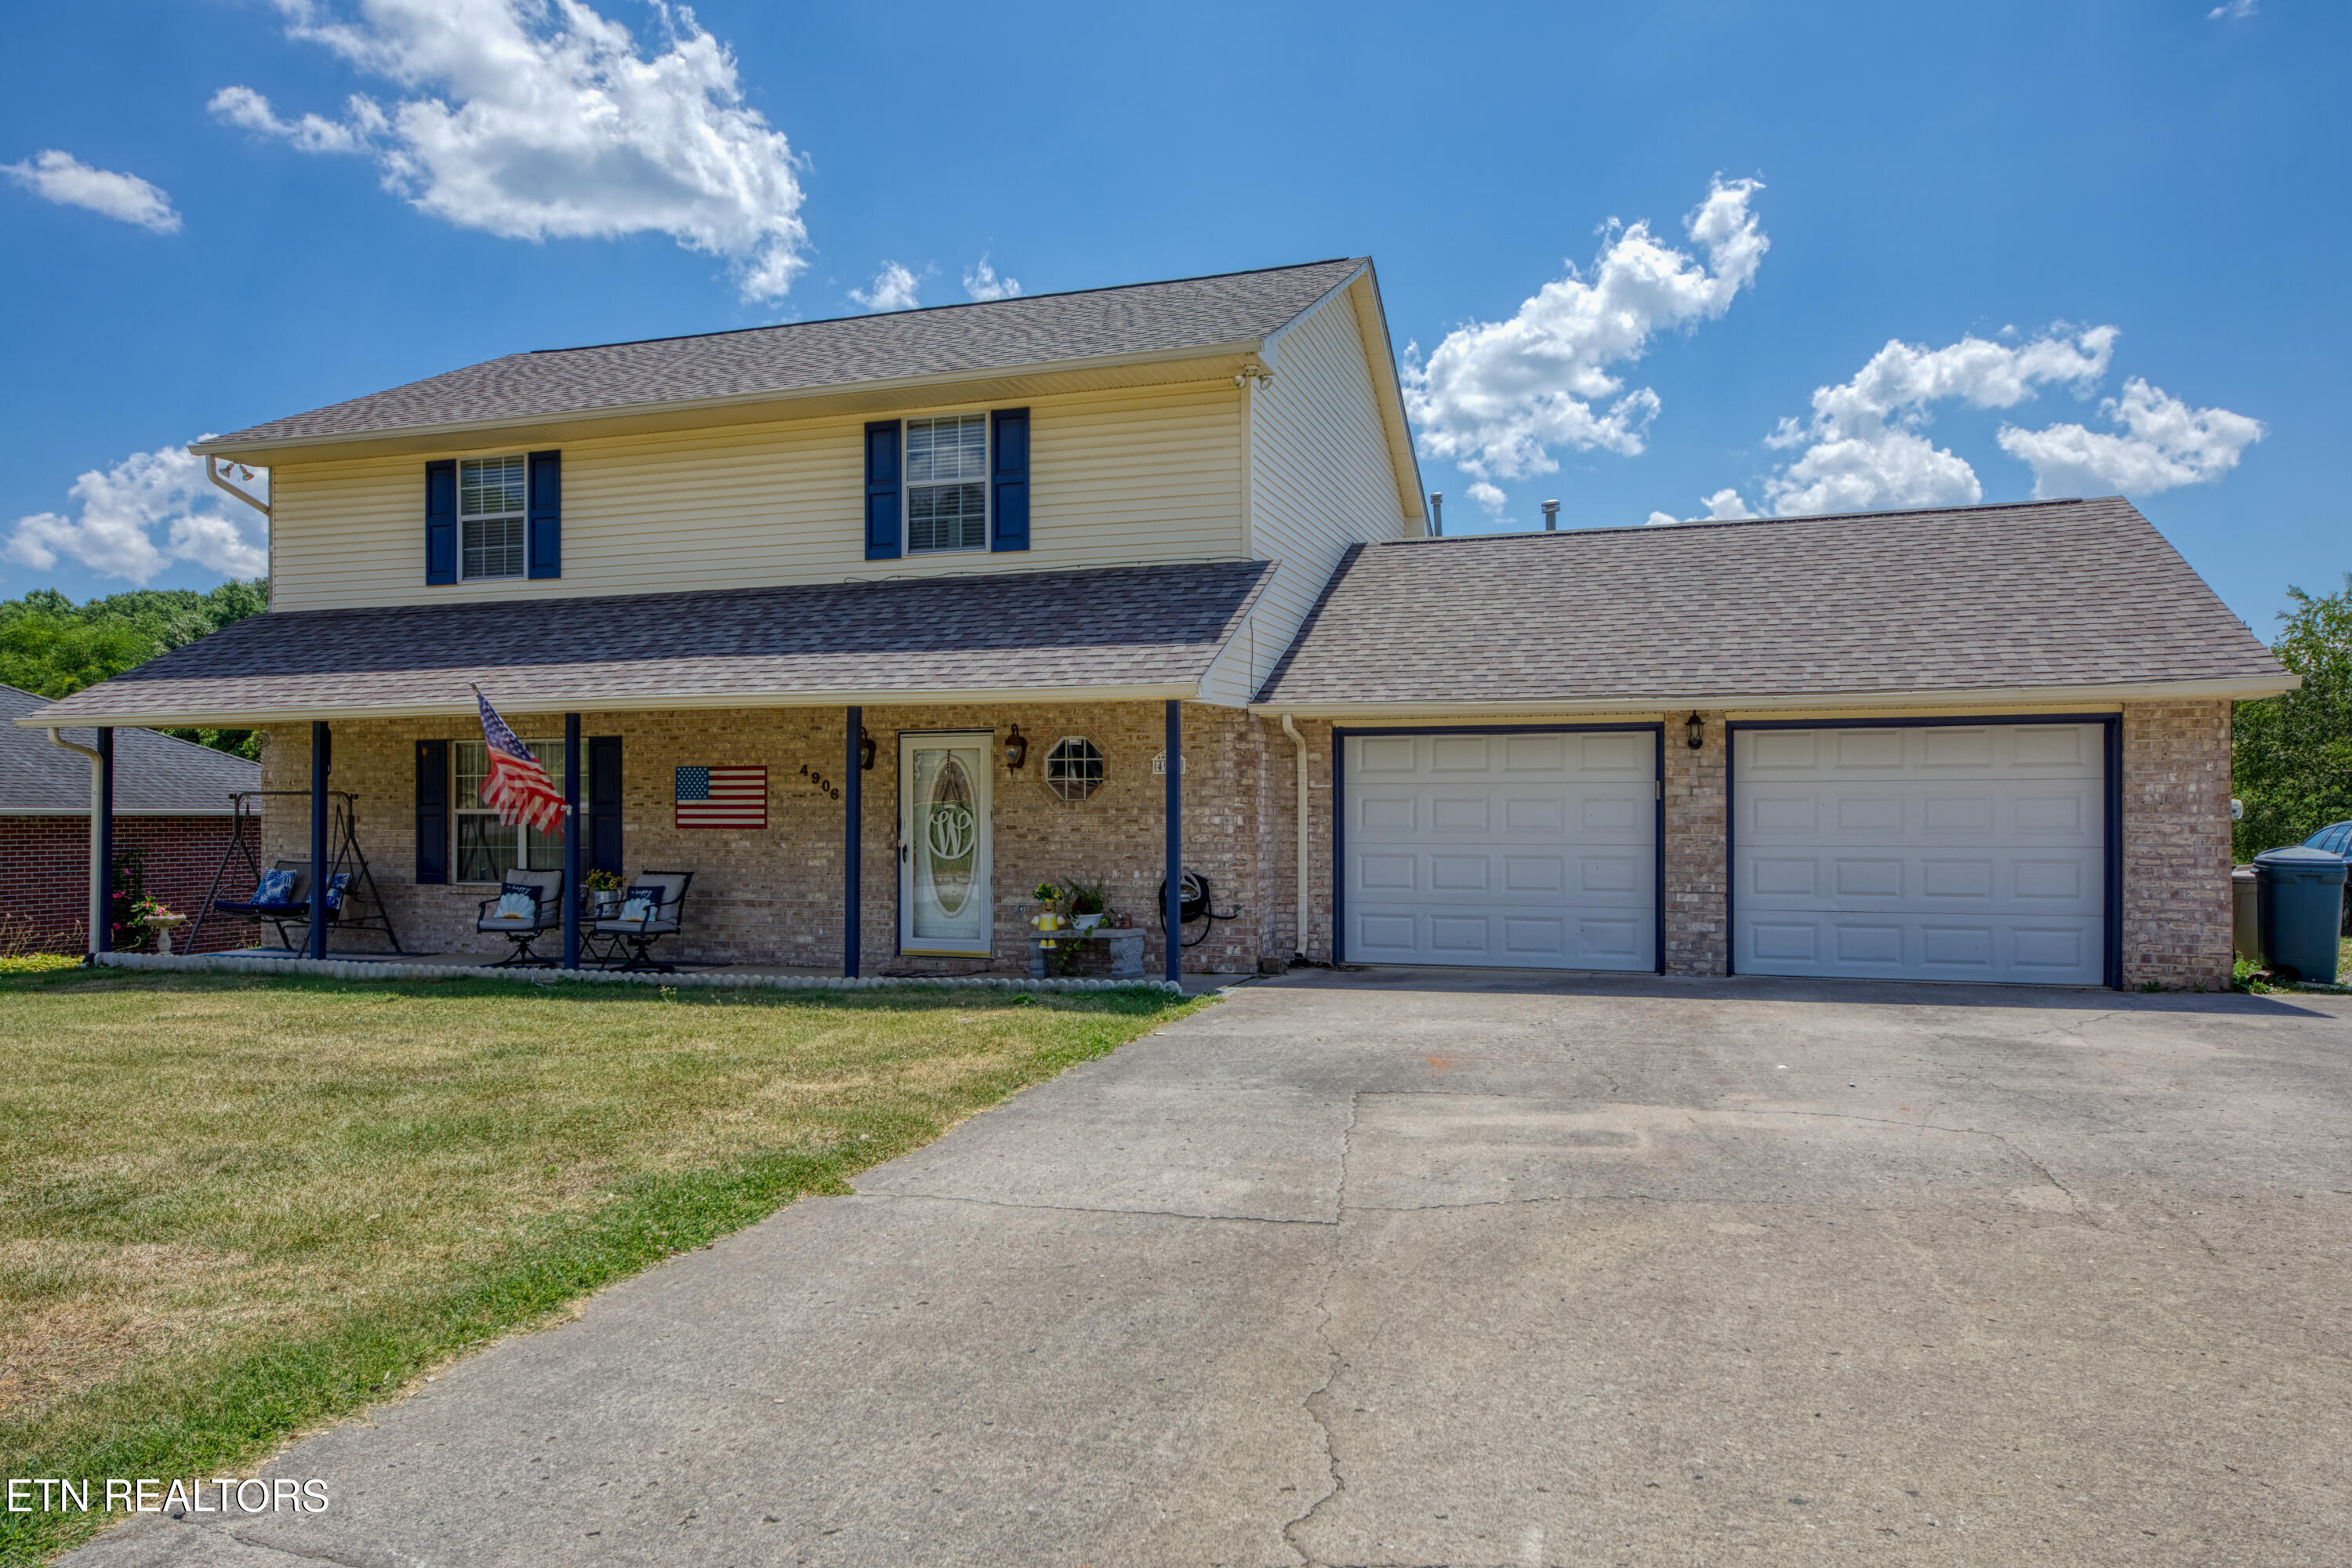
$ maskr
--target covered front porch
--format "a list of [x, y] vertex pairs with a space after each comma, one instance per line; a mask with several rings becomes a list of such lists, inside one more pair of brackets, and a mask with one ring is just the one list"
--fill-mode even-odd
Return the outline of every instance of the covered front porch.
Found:
[[[1264, 942], [1255, 779], [1260, 725], [1236, 704], [1208, 700], [1215, 665], [1263, 577], [1259, 563], [484, 605], [261, 616], [43, 711], [43, 722], [235, 723], [265, 731], [264, 780], [247, 876], [227, 878], [220, 902], [252, 903], [255, 874], [286, 865], [304, 872], [304, 908], [261, 923], [248, 954], [483, 965], [518, 958], [570, 972], [618, 962], [789, 977], [1030, 976], [1040, 910], [1098, 915], [1102, 932], [1043, 954], [1050, 976], [1255, 973]], [[483, 741], [471, 694], [477, 682], [565, 797], [568, 827], [544, 834], [499, 823], [479, 799]], [[623, 941], [615, 903], [667, 880], [670, 926], [648, 944]], [[550, 891], [528, 943], [493, 922], [499, 894], [526, 880]], [[594, 627], [630, 627], [591, 660], [545, 652]]]

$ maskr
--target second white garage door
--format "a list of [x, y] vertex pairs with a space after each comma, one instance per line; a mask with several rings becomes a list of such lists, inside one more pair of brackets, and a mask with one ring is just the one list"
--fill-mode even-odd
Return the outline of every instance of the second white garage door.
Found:
[[1366, 735], [1343, 738], [1342, 954], [1349, 962], [1649, 971], [1656, 965], [1655, 735], [1637, 731]]
[[1738, 730], [1734, 736], [1733, 962], [1739, 973], [2102, 984], [2105, 974], [2104, 725], [2032, 723], [1898, 727]]

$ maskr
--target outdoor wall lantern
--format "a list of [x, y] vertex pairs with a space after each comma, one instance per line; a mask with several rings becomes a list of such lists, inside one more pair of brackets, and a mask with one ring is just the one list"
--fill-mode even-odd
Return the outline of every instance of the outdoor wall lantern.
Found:
[[1686, 721], [1686, 735], [1688, 747], [1695, 751], [1702, 749], [1704, 742], [1704, 723], [1699, 712], [1693, 710]]
[[1028, 741], [1021, 734], [1018, 725], [1013, 724], [1003, 744], [1003, 756], [1009, 771], [1017, 771], [1024, 766], [1028, 750]]
[[868, 730], [861, 724], [859, 731], [858, 749], [859, 766], [861, 771], [869, 771], [874, 767], [877, 754], [877, 745]]

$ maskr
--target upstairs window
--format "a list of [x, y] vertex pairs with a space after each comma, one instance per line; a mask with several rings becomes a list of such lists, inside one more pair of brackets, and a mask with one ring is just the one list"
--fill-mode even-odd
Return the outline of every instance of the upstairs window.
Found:
[[526, 570], [527, 504], [527, 466], [523, 454], [459, 461], [458, 467], [458, 515], [461, 574], [464, 579], [523, 577]]
[[909, 553], [988, 549], [988, 416], [974, 413], [907, 420], [905, 428], [908, 550]]

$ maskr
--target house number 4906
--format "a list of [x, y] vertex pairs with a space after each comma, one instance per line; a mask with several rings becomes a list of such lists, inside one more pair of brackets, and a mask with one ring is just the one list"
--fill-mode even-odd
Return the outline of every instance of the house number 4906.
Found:
[[799, 773], [821, 795], [828, 795], [831, 799], [837, 800], [841, 799], [841, 792], [838, 785], [818, 773], [812, 771], [805, 763], [799, 767]]

